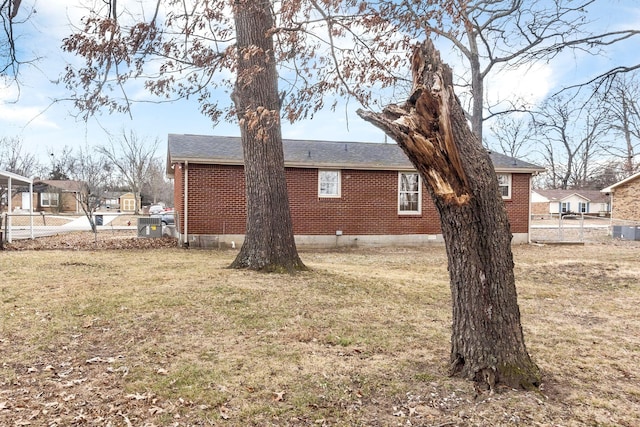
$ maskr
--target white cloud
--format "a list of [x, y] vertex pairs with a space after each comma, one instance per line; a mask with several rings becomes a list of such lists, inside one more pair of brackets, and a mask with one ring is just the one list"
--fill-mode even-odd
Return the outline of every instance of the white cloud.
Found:
[[539, 63], [512, 69], [504, 69], [492, 74], [485, 82], [486, 98], [490, 105], [511, 101], [519, 104], [524, 103], [528, 105], [532, 105], [538, 103], [546, 97], [555, 85], [554, 73], [552, 67], [545, 63]]
[[20, 128], [29, 125], [46, 128], [58, 128], [57, 124], [48, 117], [45, 112], [45, 108], [41, 106], [25, 106], [23, 102], [24, 98], [23, 90], [14, 85], [9, 85], [7, 80], [2, 83], [2, 90], [0, 90], [0, 123], [5, 123], [5, 128]]
[[0, 115], [2, 122], [7, 122], [14, 127], [32, 126], [41, 128], [56, 129], [60, 128], [56, 122], [51, 120], [42, 110], [41, 108], [35, 107], [20, 107], [15, 104], [4, 104], [0, 104]]

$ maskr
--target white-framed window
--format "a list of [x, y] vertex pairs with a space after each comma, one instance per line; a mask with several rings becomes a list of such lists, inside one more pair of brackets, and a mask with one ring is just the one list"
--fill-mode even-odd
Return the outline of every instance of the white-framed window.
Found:
[[55, 207], [59, 206], [59, 194], [57, 193], [41, 193], [40, 196], [40, 205], [43, 207]]
[[498, 184], [500, 193], [503, 199], [511, 199], [512, 195], [512, 174], [497, 174]]
[[587, 202], [579, 202], [578, 207], [578, 212], [581, 213], [588, 213], [589, 211], [589, 203]]
[[570, 202], [561, 202], [560, 205], [560, 211], [561, 213], [565, 213], [570, 212]]
[[420, 175], [416, 172], [399, 172], [398, 177], [398, 214], [421, 214], [421, 191], [422, 189]]
[[339, 198], [341, 195], [341, 170], [318, 170], [318, 196], [322, 198]]

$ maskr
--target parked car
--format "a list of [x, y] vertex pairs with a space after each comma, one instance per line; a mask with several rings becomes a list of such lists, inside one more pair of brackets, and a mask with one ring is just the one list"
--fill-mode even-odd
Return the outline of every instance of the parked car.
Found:
[[175, 225], [175, 220], [174, 213], [172, 212], [165, 212], [167, 213], [156, 214], [150, 215], [150, 217], [157, 218], [161, 218], [161, 221], [163, 226], [171, 225]]
[[151, 205], [149, 208], [149, 214], [153, 215], [158, 214], [159, 214], [165, 211], [165, 207], [162, 205]]

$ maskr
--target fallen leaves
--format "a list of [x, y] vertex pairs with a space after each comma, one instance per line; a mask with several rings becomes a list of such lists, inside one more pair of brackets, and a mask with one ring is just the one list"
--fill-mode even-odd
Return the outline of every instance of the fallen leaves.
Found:
[[227, 420], [230, 418], [231, 410], [225, 406], [221, 406], [219, 410], [219, 414], [221, 419]]
[[150, 399], [154, 396], [152, 394], [142, 393], [143, 394], [136, 393], [132, 393], [134, 394], [129, 394], [125, 395], [125, 398], [133, 400], [145, 400]]
[[[22, 370], [24, 377], [17, 374], [11, 388], [5, 388], [8, 384], [0, 381], [0, 396], [7, 398], [0, 401], [0, 424], [5, 425], [2, 421], [9, 421], [12, 426], [38, 426], [45, 425], [55, 427], [66, 425], [105, 425], [143, 426], [167, 425], [161, 421], [166, 416], [176, 421], [171, 426], [191, 425], [188, 420], [194, 412], [211, 410], [208, 405], [198, 404], [190, 400], [180, 398], [174, 401], [161, 398], [149, 391], [128, 393], [124, 393], [125, 387], [112, 373], [116, 371], [109, 367], [106, 371], [103, 364], [111, 364], [123, 359], [123, 354], [112, 357], [95, 357], [74, 363], [65, 362], [56, 364], [48, 364], [41, 369], [37, 367]], [[230, 418], [232, 412], [224, 406], [220, 410], [220, 416], [224, 419]], [[56, 366], [66, 370], [68, 378], [63, 380], [56, 372]], [[182, 423], [177, 420], [184, 420], [188, 422]]]
[[103, 363], [111, 364], [117, 361], [118, 360], [124, 359], [124, 356], [120, 355], [113, 357], [101, 358], [103, 357], [96, 357], [86, 360], [87, 365], [88, 364]]
[[112, 250], [173, 248], [177, 247], [177, 239], [168, 237], [156, 238], [139, 238], [135, 235], [135, 231], [123, 230], [111, 231], [100, 232], [96, 241], [93, 233], [89, 232], [78, 232], [61, 234], [33, 239], [14, 240], [12, 243], [5, 244], [5, 250], [12, 250], [16, 251], [29, 250]]
[[152, 415], [157, 415], [162, 414], [166, 412], [166, 410], [160, 407], [156, 406], [153, 406], [147, 410]]

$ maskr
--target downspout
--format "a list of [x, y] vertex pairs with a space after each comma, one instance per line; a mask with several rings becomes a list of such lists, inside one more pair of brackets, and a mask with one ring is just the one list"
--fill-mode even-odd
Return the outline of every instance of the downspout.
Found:
[[8, 215], [5, 217], [6, 221], [5, 228], [7, 231], [6, 242], [11, 243], [12, 242], [11, 235], [12, 225], [11, 227], [12, 201], [12, 196], [11, 192], [12, 184], [12, 179], [9, 175], [8, 180], [7, 197], [8, 201], [7, 205], [8, 211]]
[[184, 231], [184, 238], [185, 240], [183, 244], [188, 247], [189, 242], [188, 235], [188, 161], [185, 161], [184, 166], [184, 199], [183, 203], [184, 207], [183, 211]]
[[532, 211], [532, 204], [531, 200], [532, 188], [532, 180], [533, 174], [529, 174], [528, 193], [528, 234], [527, 238], [528, 240], [528, 244], [532, 243], [531, 237], [531, 233]]
[[609, 207], [610, 215], [610, 219], [609, 236], [613, 237], [614, 217], [613, 218], [614, 208], [614, 191], [611, 191], [610, 196], [610, 202]]
[[30, 227], [30, 231], [32, 241], [36, 237], [34, 236], [33, 219], [33, 182], [29, 182], [29, 192], [30, 200], [29, 207]]

